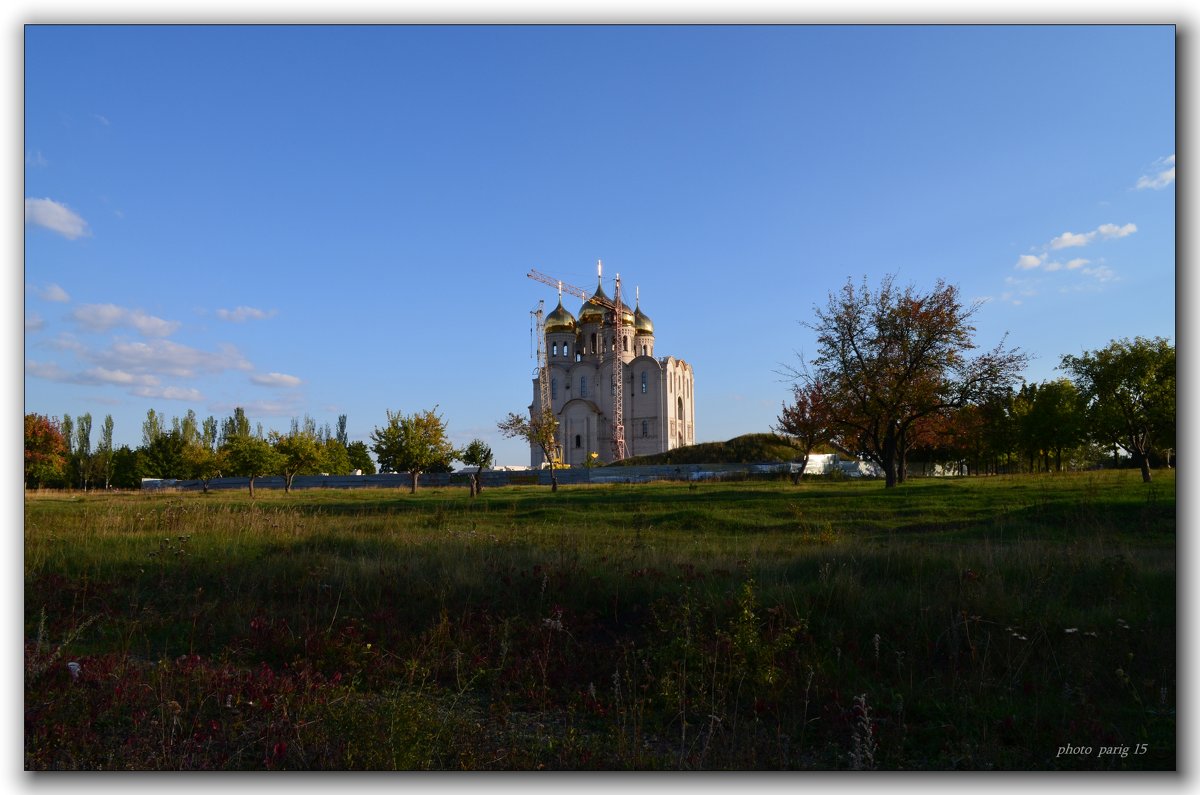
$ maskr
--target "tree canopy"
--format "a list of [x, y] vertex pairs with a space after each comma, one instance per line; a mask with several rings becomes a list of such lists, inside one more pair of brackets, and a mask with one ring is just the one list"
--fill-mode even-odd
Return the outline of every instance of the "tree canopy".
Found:
[[59, 423], [52, 419], [36, 413], [31, 413], [24, 416], [24, 463], [25, 483], [27, 488], [57, 485], [63, 482], [67, 463], [67, 446]]
[[409, 472], [411, 479], [411, 492], [416, 493], [418, 474], [439, 469], [447, 469], [455, 456], [455, 449], [448, 439], [445, 422], [435, 408], [409, 415], [398, 412], [387, 411], [388, 423], [384, 426], [375, 428], [371, 435], [374, 450], [382, 472]]
[[470, 492], [472, 497], [476, 497], [481, 490], [480, 474], [482, 469], [491, 465], [494, 458], [492, 448], [482, 440], [477, 438], [471, 441], [467, 446], [457, 453], [456, 457], [466, 465], [476, 467], [476, 471], [472, 475], [470, 482]]
[[1151, 481], [1149, 456], [1155, 450], [1167, 452], [1174, 449], [1176, 432], [1176, 356], [1174, 346], [1164, 338], [1149, 339], [1138, 337], [1132, 341], [1125, 339], [1114, 341], [1102, 349], [1062, 357], [1062, 369], [1070, 373], [1086, 404], [1088, 423], [1094, 438], [1102, 444], [1117, 444], [1128, 451], [1140, 468], [1144, 482]]
[[815, 307], [815, 321], [808, 324], [817, 334], [818, 356], [795, 374], [801, 387], [820, 383], [828, 408], [830, 441], [843, 450], [862, 455], [882, 467], [888, 488], [903, 480], [905, 456], [922, 420], [952, 411], [996, 391], [1010, 387], [1027, 361], [1023, 353], [1005, 350], [1002, 345], [973, 358], [968, 355], [975, 347], [970, 319], [981, 305], [963, 306], [957, 287], [939, 280], [932, 291], [922, 295], [912, 286], [898, 288], [890, 275], [874, 290], [864, 281], [858, 288], [849, 279], [840, 292], [830, 294], [825, 308]]

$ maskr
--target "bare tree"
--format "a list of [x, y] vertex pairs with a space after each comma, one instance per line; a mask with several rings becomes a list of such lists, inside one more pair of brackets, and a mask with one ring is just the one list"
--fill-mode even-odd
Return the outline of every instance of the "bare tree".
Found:
[[558, 483], [555, 471], [557, 446], [557, 432], [558, 422], [551, 408], [547, 407], [532, 418], [510, 412], [504, 421], [498, 422], [498, 430], [507, 438], [522, 438], [532, 445], [537, 445], [542, 452], [544, 459], [549, 462], [552, 491], [557, 491]]

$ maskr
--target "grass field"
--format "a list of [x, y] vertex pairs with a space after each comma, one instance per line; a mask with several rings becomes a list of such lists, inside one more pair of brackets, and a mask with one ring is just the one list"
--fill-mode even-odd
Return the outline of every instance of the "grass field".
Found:
[[1174, 769], [1176, 765], [1176, 503], [1173, 471], [1143, 485], [1137, 472], [1117, 472], [914, 481], [888, 491], [877, 482], [675, 484], [491, 489], [472, 501], [463, 489], [265, 492], [257, 494], [27, 494], [25, 506], [25, 765], [27, 769], [1087, 769]]

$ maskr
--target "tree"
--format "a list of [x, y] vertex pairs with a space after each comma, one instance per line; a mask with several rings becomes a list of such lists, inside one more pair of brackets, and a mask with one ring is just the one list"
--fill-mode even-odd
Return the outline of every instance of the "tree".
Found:
[[86, 491], [90, 482], [92, 463], [91, 440], [92, 418], [90, 413], [84, 413], [77, 418], [75, 452], [74, 450], [75, 469], [78, 474], [80, 487]]
[[1062, 470], [1063, 451], [1077, 446], [1083, 441], [1084, 429], [1082, 422], [1083, 406], [1080, 394], [1074, 384], [1067, 378], [1035, 384], [1024, 384], [1014, 400], [1014, 414], [1018, 421], [1017, 433], [1032, 470], [1038, 469], [1034, 462], [1040, 457], [1042, 470], [1049, 472], [1051, 468], [1050, 461], [1053, 456], [1057, 472]]
[[105, 491], [109, 488], [111, 483], [113, 467], [113, 439], [114, 423], [111, 415], [107, 414], [101, 427], [101, 435], [96, 454], [98, 475], [103, 478]]
[[236, 407], [233, 415], [222, 421], [220, 443], [223, 446], [232, 440], [236, 438], [248, 436], [251, 434], [250, 424], [243, 408]]
[[972, 359], [966, 354], [974, 349], [970, 319], [982, 304], [963, 307], [956, 287], [939, 280], [930, 294], [918, 294], [912, 285], [900, 290], [887, 275], [875, 292], [864, 282], [859, 289], [849, 280], [839, 294], [830, 293], [826, 308], [814, 307], [816, 321], [807, 325], [817, 333], [818, 357], [795, 374], [801, 383], [820, 381], [830, 410], [831, 441], [840, 448], [860, 453], [883, 468], [887, 488], [905, 479], [903, 461], [912, 433], [921, 419], [954, 410], [1012, 384], [1027, 360], [1023, 353], [1004, 350], [1003, 344]]
[[511, 413], [497, 426], [502, 435], [508, 438], [520, 438], [532, 445], [537, 445], [542, 452], [544, 460], [549, 462], [552, 492], [557, 491], [558, 485], [555, 469], [556, 463], [558, 422], [551, 407], [546, 407], [532, 417]]
[[375, 428], [371, 435], [374, 451], [383, 472], [408, 472], [411, 479], [411, 492], [416, 493], [418, 474], [437, 468], [448, 468], [454, 457], [455, 450], [447, 438], [445, 421], [436, 413], [436, 405], [433, 409], [408, 415], [387, 411], [388, 423], [384, 426]]
[[338, 416], [336, 431], [336, 439], [344, 448], [348, 448], [349, 442], [347, 432], [347, 415], [343, 414]]
[[265, 439], [248, 434], [231, 437], [222, 448], [228, 468], [233, 475], [248, 477], [250, 498], [254, 498], [254, 482], [256, 478], [276, 471], [280, 468], [279, 455]]
[[134, 489], [140, 487], [140, 474], [139, 455], [138, 451], [131, 449], [128, 445], [124, 445], [113, 452], [111, 485], [115, 488], [124, 489]]
[[285, 493], [290, 493], [294, 479], [297, 474], [314, 474], [319, 471], [321, 460], [321, 449], [314, 435], [307, 429], [302, 430], [294, 425], [292, 432], [285, 436], [276, 432], [271, 433], [271, 442], [278, 455], [277, 464], [285, 479]]
[[1126, 450], [1140, 468], [1144, 482], [1151, 482], [1150, 455], [1156, 450], [1174, 449], [1176, 424], [1176, 358], [1174, 346], [1164, 338], [1147, 339], [1139, 337], [1132, 341], [1125, 339], [1111, 342], [1107, 347], [1077, 356], [1065, 355], [1060, 368], [1070, 373], [1087, 407], [1087, 419], [1095, 440], [1102, 444], [1118, 444]]
[[63, 436], [65, 461], [63, 471], [66, 488], [72, 488], [74, 481], [74, 459], [76, 440], [74, 422], [71, 415], [64, 413], [59, 427]]
[[39, 414], [32, 413], [24, 415], [24, 475], [26, 488], [40, 488], [44, 486], [61, 484], [65, 478], [67, 446], [58, 421]]
[[138, 463], [141, 477], [146, 478], [177, 479], [187, 478], [187, 468], [184, 461], [183, 454], [186, 445], [181, 432], [173, 431], [159, 433], [149, 444], [139, 448]]
[[353, 468], [346, 447], [335, 438], [328, 438], [319, 445], [319, 471], [334, 475], [345, 475], [350, 473]]
[[201, 443], [210, 449], [216, 449], [218, 438], [218, 423], [215, 417], [210, 415], [202, 422]]
[[142, 425], [142, 448], [148, 447], [157, 438], [163, 434], [165, 430], [161, 416], [157, 414], [155, 410], [152, 408], [147, 411], [147, 416]]
[[476, 471], [472, 475], [470, 479], [470, 497], [476, 497], [482, 490], [480, 475], [483, 468], [491, 466], [494, 458], [492, 448], [477, 437], [469, 443], [465, 448], [457, 453], [456, 457], [466, 465], [476, 467]]
[[777, 420], [778, 425], [773, 429], [776, 433], [791, 437], [803, 452], [800, 458], [800, 472], [792, 478], [795, 484], [804, 476], [811, 452], [817, 445], [827, 441], [829, 435], [830, 415], [830, 408], [824, 394], [824, 387], [818, 379], [793, 385], [793, 401], [790, 405], [784, 404]]
[[223, 469], [227, 466], [224, 451], [216, 451], [204, 444], [202, 440], [196, 440], [185, 444], [181, 456], [186, 476], [201, 481], [204, 494], [208, 493], [211, 479], [220, 476]]
[[358, 470], [362, 473], [368, 475], [376, 474], [375, 462], [371, 459], [369, 449], [364, 441], [355, 441], [350, 443], [346, 446], [346, 450], [350, 463], [351, 470]]

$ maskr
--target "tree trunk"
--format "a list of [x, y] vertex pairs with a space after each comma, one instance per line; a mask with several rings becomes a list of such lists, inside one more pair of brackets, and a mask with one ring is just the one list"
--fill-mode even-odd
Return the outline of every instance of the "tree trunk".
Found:
[[290, 494], [294, 477], [294, 473], [292, 474], [285, 474], [285, 494]]
[[249, 490], [250, 498], [253, 499], [254, 497], [254, 476], [249, 476]]
[[1134, 453], [1137, 460], [1141, 471], [1143, 483], [1148, 483], [1152, 480], [1150, 467], [1149, 456], [1144, 452], [1139, 451]]
[[417, 490], [417, 483], [419, 472], [413, 469], [410, 473], [411, 482], [410, 493], [415, 494]]
[[897, 440], [894, 432], [890, 432], [884, 437], [881, 453], [881, 464], [884, 470], [885, 478], [885, 488], [891, 488], [895, 486], [897, 482], [896, 466], [897, 464]]
[[477, 496], [482, 490], [481, 476], [482, 466], [479, 466], [473, 476], [473, 492], [472, 496]]
[[555, 470], [553, 459], [550, 459], [550, 466], [551, 488], [552, 492], [556, 492], [558, 487], [558, 483], [556, 475]]

